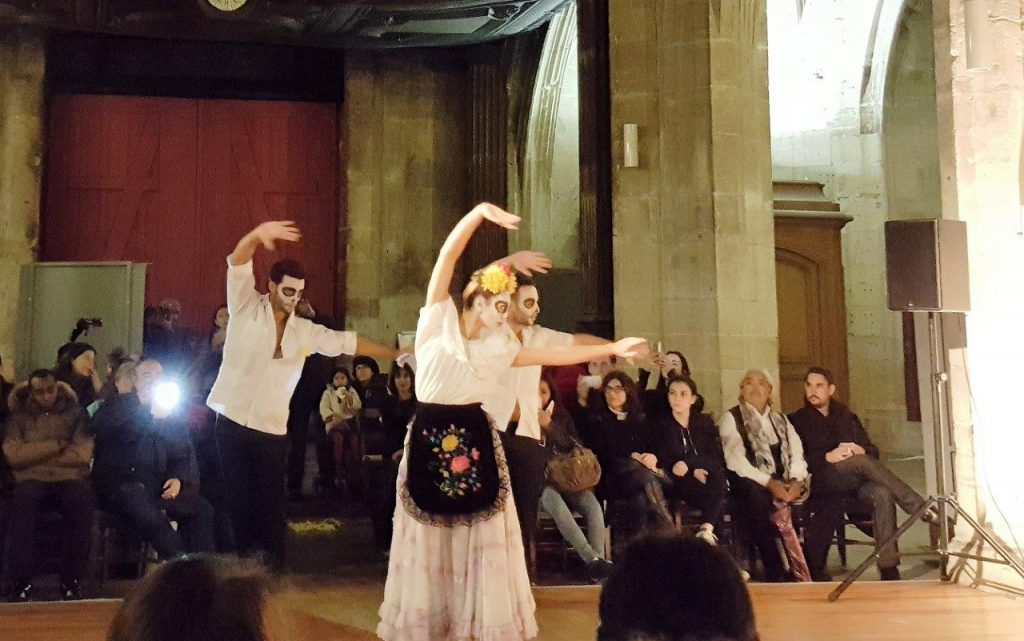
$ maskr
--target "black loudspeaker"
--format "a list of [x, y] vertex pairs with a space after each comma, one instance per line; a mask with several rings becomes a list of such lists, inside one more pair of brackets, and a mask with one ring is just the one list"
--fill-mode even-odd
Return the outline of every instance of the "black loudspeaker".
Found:
[[895, 311], [967, 312], [970, 306], [966, 222], [955, 220], [918, 220], [887, 221], [884, 226], [885, 236], [888, 308]]

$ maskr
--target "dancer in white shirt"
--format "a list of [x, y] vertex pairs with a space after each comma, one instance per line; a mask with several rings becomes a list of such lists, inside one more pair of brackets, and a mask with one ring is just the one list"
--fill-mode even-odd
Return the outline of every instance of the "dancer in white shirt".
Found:
[[486, 220], [513, 230], [520, 219], [490, 204], [480, 204], [455, 226], [441, 249], [429, 283], [425, 306], [420, 312], [415, 345], [418, 406], [399, 471], [398, 496], [387, 581], [377, 634], [386, 641], [520, 641], [537, 635], [532, 594], [503, 451], [491, 418], [481, 406], [488, 389], [509, 366], [574, 364], [613, 353], [628, 358], [646, 350], [645, 340], [632, 338], [604, 346], [537, 349], [523, 346], [509, 333], [506, 318], [515, 282], [513, 268], [528, 274], [551, 266], [544, 255], [523, 251], [475, 273], [464, 292], [461, 316], [448, 293], [455, 266], [475, 230]]
[[278, 261], [271, 269], [268, 295], [256, 292], [252, 258], [260, 245], [272, 251], [277, 241], [297, 242], [301, 234], [291, 221], [274, 221], [261, 224], [241, 239], [228, 259], [227, 280], [227, 302], [229, 313], [222, 365], [206, 404], [217, 413], [215, 432], [237, 549], [241, 554], [263, 549], [275, 564], [283, 558], [285, 518], [284, 479], [288, 441], [286, 436], [289, 402], [307, 356], [314, 352], [330, 356], [345, 354], [363, 354], [387, 361], [396, 358], [395, 350], [357, 337], [353, 332], [331, 330], [293, 314], [305, 291], [305, 273], [295, 260]]
[[[542, 409], [537, 391], [540, 385], [542, 368], [538, 366], [509, 368], [504, 372], [485, 399], [484, 408], [494, 419], [496, 428], [502, 432], [502, 444], [506, 455], [514, 499], [525, 546], [534, 536], [538, 516], [540, 496], [545, 486], [545, 470], [548, 457], [542, 442], [542, 432], [539, 420]], [[517, 277], [517, 289], [512, 296], [508, 320], [509, 327], [524, 347], [545, 348], [578, 345], [603, 345], [610, 341], [588, 334], [573, 334], [552, 330], [536, 323], [541, 309], [539, 290], [530, 276]], [[595, 565], [595, 571], [607, 571], [607, 562]]]

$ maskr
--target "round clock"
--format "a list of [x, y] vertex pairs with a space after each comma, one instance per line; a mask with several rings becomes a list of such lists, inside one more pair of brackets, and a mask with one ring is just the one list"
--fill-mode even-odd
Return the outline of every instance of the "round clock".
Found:
[[229, 12], [237, 10], [244, 6], [248, 0], [206, 0], [207, 3], [214, 8], [220, 11]]

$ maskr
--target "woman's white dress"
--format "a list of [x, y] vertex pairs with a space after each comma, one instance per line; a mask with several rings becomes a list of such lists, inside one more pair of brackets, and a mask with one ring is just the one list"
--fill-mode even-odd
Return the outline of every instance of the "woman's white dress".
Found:
[[[411, 516], [405, 508], [401, 491], [407, 475], [407, 455], [400, 464], [398, 479], [399, 498], [394, 516], [394, 531], [387, 578], [377, 634], [386, 641], [519, 641], [536, 636], [535, 604], [526, 567], [520, 527], [510, 494], [503, 509], [487, 520], [447, 527], [424, 524]], [[451, 298], [421, 309], [417, 328], [415, 352], [417, 364], [416, 392], [419, 402], [452, 405], [482, 403], [487, 390], [512, 363], [521, 345], [508, 333], [468, 342], [461, 334], [459, 316]], [[501, 482], [508, 489], [508, 474], [500, 444], [495, 441]]]

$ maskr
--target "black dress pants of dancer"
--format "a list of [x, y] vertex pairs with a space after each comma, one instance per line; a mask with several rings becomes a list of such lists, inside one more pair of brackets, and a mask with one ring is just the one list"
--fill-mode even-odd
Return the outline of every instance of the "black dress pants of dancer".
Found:
[[285, 526], [285, 475], [288, 439], [285, 435], [273, 435], [242, 426], [224, 416], [218, 415], [215, 430], [227, 497], [238, 552], [244, 554], [261, 549], [268, 554], [273, 565], [279, 566], [284, 558]]
[[524, 549], [528, 549], [529, 543], [534, 537], [538, 518], [540, 497], [546, 483], [545, 472], [548, 458], [546, 449], [536, 439], [515, 435], [516, 423], [510, 423], [507, 431], [499, 433], [505, 453], [508, 466], [513, 496], [522, 533]]

